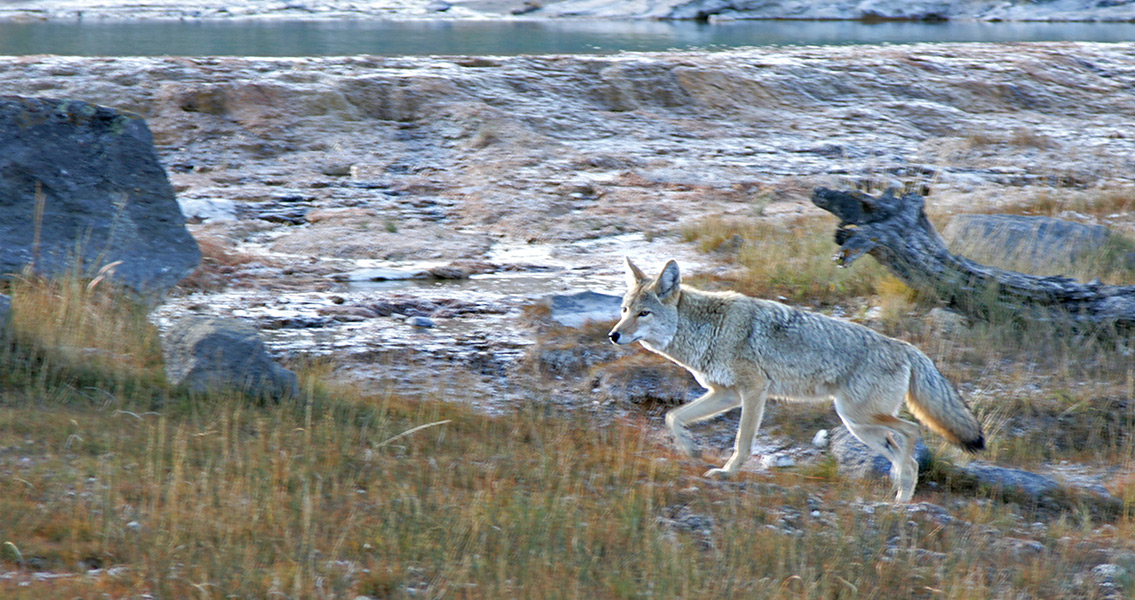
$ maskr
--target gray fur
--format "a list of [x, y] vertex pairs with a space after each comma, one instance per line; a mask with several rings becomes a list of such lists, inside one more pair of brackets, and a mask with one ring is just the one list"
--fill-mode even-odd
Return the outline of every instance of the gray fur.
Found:
[[912, 451], [921, 431], [916, 424], [896, 417], [905, 399], [915, 416], [954, 443], [968, 450], [978, 450], [984, 445], [980, 425], [951, 384], [938, 371], [928, 357], [908, 343], [888, 337], [860, 325], [731, 292], [709, 292], [682, 285], [677, 264], [670, 260], [656, 278], [649, 279], [627, 258], [628, 288], [622, 307], [622, 316], [609, 335], [616, 344], [638, 343], [686, 368], [708, 392], [699, 399], [670, 411], [665, 419], [680, 449], [693, 456], [696, 450], [685, 426], [740, 406], [742, 413], [733, 455], [722, 468], [708, 470], [707, 475], [733, 475], [748, 459], [768, 396], [799, 400], [833, 400], [837, 412], [854, 436], [891, 460], [898, 501], [909, 502], [918, 478]]

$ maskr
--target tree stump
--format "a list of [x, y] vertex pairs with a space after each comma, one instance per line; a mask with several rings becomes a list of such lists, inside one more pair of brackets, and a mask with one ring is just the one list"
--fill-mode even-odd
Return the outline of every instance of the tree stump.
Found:
[[1135, 332], [1135, 286], [1106, 285], [1097, 280], [1085, 283], [1061, 276], [1034, 276], [980, 264], [950, 252], [925, 215], [923, 197], [913, 193], [897, 197], [889, 190], [876, 197], [863, 193], [816, 188], [812, 197], [813, 204], [839, 217], [840, 221], [834, 238], [840, 249], [833, 258], [841, 266], [847, 266], [865, 254], [871, 255], [911, 288], [933, 296], [968, 316], [989, 321], [1007, 320], [1068, 324], [1078, 331], [1128, 336]]

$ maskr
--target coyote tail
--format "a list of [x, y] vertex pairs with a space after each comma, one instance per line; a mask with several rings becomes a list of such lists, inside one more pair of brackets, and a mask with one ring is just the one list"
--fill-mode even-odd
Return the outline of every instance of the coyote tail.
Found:
[[913, 350], [912, 355], [912, 363], [910, 387], [906, 399], [908, 408], [917, 419], [950, 442], [969, 452], [976, 452], [984, 448], [984, 438], [981, 426], [977, 419], [953, 385], [938, 370], [931, 360], [918, 350]]

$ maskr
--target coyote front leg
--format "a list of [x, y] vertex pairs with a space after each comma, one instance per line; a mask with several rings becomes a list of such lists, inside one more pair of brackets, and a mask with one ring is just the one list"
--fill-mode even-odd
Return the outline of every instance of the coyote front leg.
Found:
[[759, 386], [741, 390], [739, 394], [741, 401], [741, 418], [735, 442], [733, 454], [723, 467], [711, 469], [704, 474], [705, 477], [717, 477], [730, 476], [736, 473], [751, 455], [753, 441], [762, 419], [767, 397], [767, 382]]
[[711, 386], [708, 392], [694, 401], [669, 411], [666, 415], [666, 423], [680, 450], [690, 457], [697, 458], [700, 454], [687, 431], [686, 426], [695, 422], [706, 419], [739, 406], [741, 402], [740, 396], [733, 390]]

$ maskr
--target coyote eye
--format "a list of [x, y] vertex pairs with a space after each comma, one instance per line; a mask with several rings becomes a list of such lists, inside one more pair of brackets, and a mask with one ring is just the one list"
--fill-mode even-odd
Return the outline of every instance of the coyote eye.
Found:
[[638, 313], [638, 317], [646, 317], [651, 315], [651, 312], [645, 310]]

